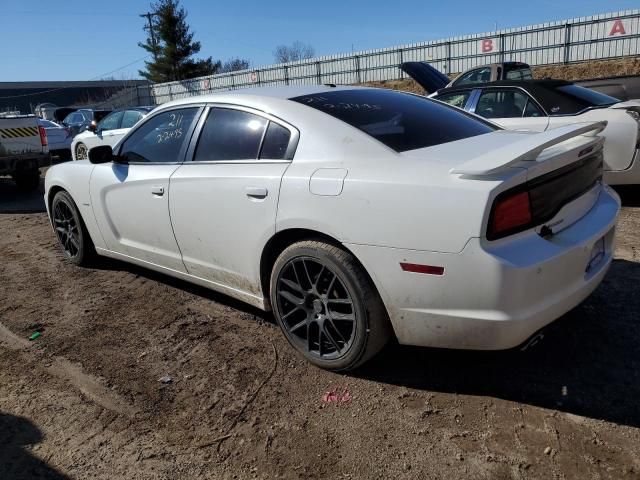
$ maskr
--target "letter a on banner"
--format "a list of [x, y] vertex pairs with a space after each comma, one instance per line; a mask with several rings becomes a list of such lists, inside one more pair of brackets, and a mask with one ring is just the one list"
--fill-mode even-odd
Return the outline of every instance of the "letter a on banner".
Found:
[[626, 35], [626, 31], [624, 27], [623, 23], [621, 19], [617, 19], [614, 23], [610, 32], [608, 36], [621, 35]]

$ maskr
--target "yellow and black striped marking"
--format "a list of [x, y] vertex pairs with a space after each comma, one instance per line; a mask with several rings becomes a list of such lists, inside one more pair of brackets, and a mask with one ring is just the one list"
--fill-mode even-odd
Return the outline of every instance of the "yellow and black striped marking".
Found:
[[3, 138], [17, 138], [24, 137], [39, 136], [39, 132], [38, 127], [21, 127], [17, 128], [10, 128], [0, 129], [0, 136]]

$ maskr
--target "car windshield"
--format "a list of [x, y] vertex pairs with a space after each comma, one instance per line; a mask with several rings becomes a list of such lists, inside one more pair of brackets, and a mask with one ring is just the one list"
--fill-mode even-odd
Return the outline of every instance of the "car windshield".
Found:
[[510, 66], [506, 65], [505, 68], [505, 79], [510, 80], [531, 80], [533, 77], [531, 69], [527, 66]]
[[328, 114], [357, 128], [398, 152], [428, 147], [493, 132], [497, 128], [455, 108], [420, 96], [380, 89], [355, 89], [333, 91], [296, 97], [291, 100], [304, 104]]

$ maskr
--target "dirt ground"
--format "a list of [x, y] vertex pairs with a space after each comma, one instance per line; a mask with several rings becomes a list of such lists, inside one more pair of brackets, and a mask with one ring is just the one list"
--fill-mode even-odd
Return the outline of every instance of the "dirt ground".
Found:
[[[0, 179], [0, 479], [92, 479], [403, 478], [519, 478], [640, 479], [640, 262], [640, 195], [625, 190], [615, 261], [606, 280], [590, 299], [547, 329], [543, 340], [527, 350], [489, 353], [445, 351], [391, 346], [364, 368], [350, 375], [329, 373], [310, 366], [294, 354], [269, 316], [216, 293], [115, 261], [104, 261], [97, 269], [80, 269], [62, 260], [46, 217], [40, 195], [20, 195], [8, 180]], [[323, 395], [331, 389], [350, 392], [351, 402], [323, 403]], [[43, 334], [31, 343], [27, 338], [38, 329]]]

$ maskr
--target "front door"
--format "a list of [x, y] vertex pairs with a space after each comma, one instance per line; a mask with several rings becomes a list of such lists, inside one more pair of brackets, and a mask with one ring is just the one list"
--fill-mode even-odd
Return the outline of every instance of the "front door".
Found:
[[187, 269], [190, 274], [214, 283], [226, 293], [258, 297], [261, 291], [259, 265], [263, 247], [274, 233], [280, 183], [292, 155], [291, 148], [297, 135], [294, 129], [256, 112], [226, 107], [210, 109], [190, 161], [186, 161], [172, 176], [170, 182], [170, 210], [173, 227]]
[[186, 272], [173, 231], [169, 215], [169, 179], [183, 160], [190, 128], [199, 111], [198, 106], [161, 112], [150, 119], [133, 132], [116, 152], [124, 163], [111, 163], [96, 165], [91, 176], [90, 189], [94, 213], [104, 240], [109, 250], [140, 260], [182, 272]]

